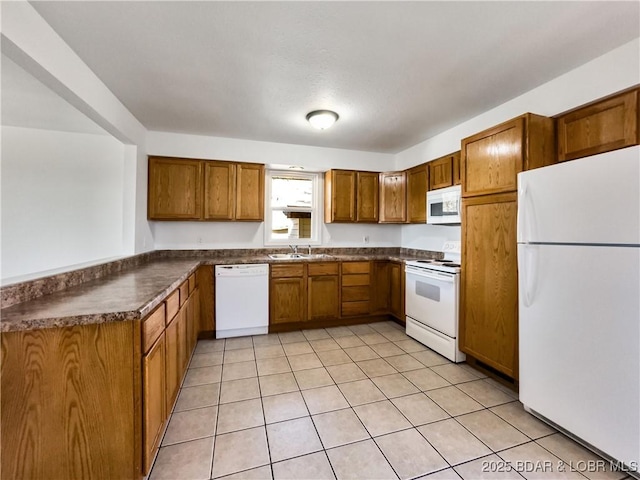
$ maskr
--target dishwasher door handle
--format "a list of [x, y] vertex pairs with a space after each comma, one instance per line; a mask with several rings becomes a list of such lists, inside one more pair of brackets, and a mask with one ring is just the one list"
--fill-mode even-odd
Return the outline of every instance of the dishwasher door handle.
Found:
[[222, 265], [216, 266], [216, 277], [244, 277], [267, 276], [269, 273], [269, 269], [268, 264], [250, 264], [245, 266], [241, 265], [226, 266]]

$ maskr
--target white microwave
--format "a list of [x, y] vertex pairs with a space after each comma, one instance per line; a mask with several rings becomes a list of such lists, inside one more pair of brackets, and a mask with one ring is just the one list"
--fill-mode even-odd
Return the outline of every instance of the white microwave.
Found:
[[430, 191], [427, 192], [426, 200], [427, 224], [455, 224], [459, 225], [461, 222], [461, 185], [454, 186]]

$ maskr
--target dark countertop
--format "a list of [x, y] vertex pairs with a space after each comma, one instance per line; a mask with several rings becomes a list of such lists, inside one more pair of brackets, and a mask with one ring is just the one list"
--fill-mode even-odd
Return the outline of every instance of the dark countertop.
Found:
[[137, 266], [27, 301], [6, 307], [0, 310], [0, 331], [5, 332], [29, 330], [119, 321], [135, 320], [145, 317], [201, 265], [310, 262], [386, 260], [403, 261], [417, 257], [403, 254], [340, 254], [322, 258], [308, 259], [272, 259], [266, 255], [249, 255], [208, 258], [201, 256], [193, 258], [158, 258]]

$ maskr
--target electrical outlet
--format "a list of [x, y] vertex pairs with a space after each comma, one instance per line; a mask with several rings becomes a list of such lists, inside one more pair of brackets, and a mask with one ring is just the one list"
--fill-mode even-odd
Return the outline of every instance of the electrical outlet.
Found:
[[366, 236], [363, 236], [363, 243], [368, 244], [370, 239], [368, 235], [364, 235]]

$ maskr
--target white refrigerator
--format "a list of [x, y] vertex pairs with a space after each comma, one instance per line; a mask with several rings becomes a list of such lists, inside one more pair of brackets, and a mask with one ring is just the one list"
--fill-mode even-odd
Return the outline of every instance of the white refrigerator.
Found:
[[520, 399], [527, 410], [567, 432], [587, 446], [623, 464], [637, 476], [640, 462], [640, 147], [636, 146], [521, 173], [518, 177], [518, 248]]

